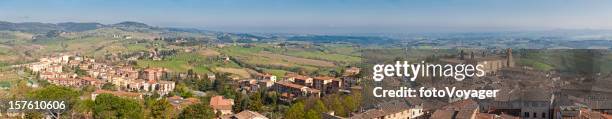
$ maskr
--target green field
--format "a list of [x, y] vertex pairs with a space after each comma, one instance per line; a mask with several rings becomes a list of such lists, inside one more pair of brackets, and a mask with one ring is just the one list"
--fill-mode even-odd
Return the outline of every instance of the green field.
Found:
[[162, 60], [155, 61], [153, 60], [138, 60], [137, 63], [138, 67], [142, 68], [151, 67], [160, 67], [167, 68], [174, 72], [186, 72], [190, 69], [197, 73], [209, 73], [213, 67], [225, 67], [240, 68], [237, 64], [233, 62], [228, 62], [226, 63], [220, 60], [215, 57], [205, 57], [195, 53], [179, 53], [179, 54], [165, 58]]
[[264, 69], [263, 72], [268, 73], [269, 73], [278, 77], [284, 77], [287, 72], [288, 71], [283, 70], [273, 69]]
[[582, 73], [588, 72], [593, 73], [599, 73], [606, 74], [612, 72], [612, 54], [608, 51], [577, 50], [534, 50], [532, 51], [528, 51], [526, 54], [518, 55], [518, 59], [517, 63], [520, 65], [529, 66], [541, 70], [550, 70], [555, 69], [563, 72]]

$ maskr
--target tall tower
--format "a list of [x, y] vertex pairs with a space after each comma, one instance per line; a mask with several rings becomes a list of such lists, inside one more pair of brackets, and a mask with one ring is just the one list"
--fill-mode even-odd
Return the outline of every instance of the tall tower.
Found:
[[510, 48], [508, 48], [506, 52], [507, 62], [507, 66], [509, 67], [513, 67], [515, 66], [515, 62], [513, 60], [512, 53], [512, 49]]
[[470, 54], [470, 59], [473, 60], [474, 60], [475, 57], [474, 54], [473, 50]]
[[464, 55], [465, 55], [463, 50], [461, 50], [459, 55], [459, 59], [462, 60], [464, 60]]

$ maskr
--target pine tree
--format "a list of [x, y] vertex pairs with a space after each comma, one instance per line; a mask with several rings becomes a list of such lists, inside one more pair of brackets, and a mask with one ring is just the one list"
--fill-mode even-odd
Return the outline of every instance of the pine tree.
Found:
[[154, 102], [151, 108], [151, 110], [150, 112], [152, 117], [156, 119], [169, 119], [173, 118], [172, 115], [174, 111], [174, 109], [172, 105], [165, 99], [160, 99], [162, 100], [156, 100], [158, 101]]

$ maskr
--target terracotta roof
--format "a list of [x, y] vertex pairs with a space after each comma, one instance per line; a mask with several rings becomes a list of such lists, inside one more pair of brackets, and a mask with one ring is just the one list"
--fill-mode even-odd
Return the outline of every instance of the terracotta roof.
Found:
[[477, 119], [495, 119], [496, 115], [492, 114], [482, 113], [478, 113], [476, 116]]
[[305, 86], [300, 85], [296, 84], [295, 84], [288, 82], [277, 82], [275, 83], [286, 87], [297, 89], [301, 89], [307, 87]]
[[95, 81], [97, 80], [91, 77], [83, 77], [80, 79], [90, 81]]
[[135, 83], [145, 83], [147, 81], [143, 80], [133, 80], [130, 82]]
[[474, 115], [475, 110], [478, 109], [478, 105], [479, 106], [477, 102], [471, 99], [466, 99], [468, 100], [462, 100], [451, 103], [435, 111], [431, 118], [435, 118], [448, 119], [454, 118], [452, 119], [471, 119]]
[[266, 119], [268, 118], [259, 113], [252, 111], [246, 110], [244, 111], [243, 111], [232, 116], [237, 119], [250, 119], [259, 118], [257, 119], [266, 118]]
[[154, 80], [149, 80], [148, 83], [150, 84], [154, 84], [158, 81]]
[[526, 89], [521, 89], [522, 91], [521, 95], [521, 99], [524, 101], [549, 101], [552, 97], [551, 98], [552, 94], [553, 93], [549, 90], [540, 88], [530, 88]]
[[432, 114], [431, 118], [434, 119], [453, 119], [455, 116], [457, 112], [458, 111], [450, 110], [437, 110]]
[[463, 110], [472, 110], [478, 108], [478, 106], [479, 106], [477, 102], [471, 99], [465, 99], [467, 100], [462, 100], [454, 102], [441, 108], [441, 109], [448, 110], [458, 110], [456, 111]]
[[281, 97], [290, 98], [295, 97], [295, 95], [290, 93], [283, 93], [282, 92]]
[[334, 77], [324, 76], [317, 76], [319, 77], [315, 77], [314, 80], [334, 80], [335, 78]]
[[48, 67], [52, 68], [54, 68], [63, 67], [61, 65], [52, 65]]
[[52, 72], [44, 72], [41, 74], [46, 75], [54, 75], [56, 73]]
[[201, 101], [197, 98], [188, 98], [184, 100], [187, 100], [185, 101], [192, 103], [197, 103]]
[[476, 110], [459, 110], [461, 111], [457, 111], [457, 113], [455, 117], [453, 118], [458, 119], [472, 119], [473, 116], [475, 116], [474, 111]]
[[298, 75], [294, 75], [296, 76], [291, 76], [296, 80], [307, 80], [311, 78], [307, 76]]
[[212, 97], [209, 104], [213, 109], [224, 110], [231, 110], [234, 103], [233, 99], [224, 99], [223, 96], [216, 96]]
[[182, 99], [182, 97], [178, 96], [171, 96], [173, 97], [169, 97], [169, 99], [176, 100]]

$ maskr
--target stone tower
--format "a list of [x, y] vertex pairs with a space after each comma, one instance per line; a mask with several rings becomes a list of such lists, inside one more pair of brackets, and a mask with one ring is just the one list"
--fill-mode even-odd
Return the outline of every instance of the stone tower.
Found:
[[508, 48], [506, 52], [507, 62], [507, 66], [510, 67], [514, 67], [515, 65], [515, 63], [513, 59], [512, 53], [512, 49], [510, 48]]
[[463, 50], [461, 50], [459, 55], [459, 59], [462, 60], [464, 60], [464, 55], [465, 55]]

